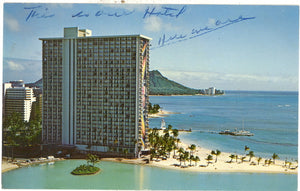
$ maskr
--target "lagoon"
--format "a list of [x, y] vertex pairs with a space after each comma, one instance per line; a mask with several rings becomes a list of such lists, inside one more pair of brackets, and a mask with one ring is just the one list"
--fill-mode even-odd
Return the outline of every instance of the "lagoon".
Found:
[[53, 165], [39, 165], [26, 167], [19, 169], [6, 172], [2, 174], [2, 187], [9, 189], [100, 189], [104, 190], [107, 189], [138, 190], [142, 189], [161, 190], [245, 190], [243, 191], [252, 190], [260, 191], [270, 190], [274, 191], [289, 190], [297, 190], [297, 175], [285, 174], [244, 173], [207, 173], [185, 172], [178, 170], [172, 170], [159, 168], [143, 165], [138, 165], [118, 163], [114, 162], [102, 161], [98, 164], [102, 171], [98, 174], [89, 176], [76, 176], [69, 174], [75, 167], [86, 162], [83, 160], [66, 160], [57, 162]]

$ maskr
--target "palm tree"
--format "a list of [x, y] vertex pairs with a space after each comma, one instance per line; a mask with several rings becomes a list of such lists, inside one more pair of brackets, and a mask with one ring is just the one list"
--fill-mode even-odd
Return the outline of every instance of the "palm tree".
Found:
[[216, 153], [213, 149], [211, 152], [212, 157], [214, 155], [216, 155]]
[[275, 153], [274, 152], [272, 156], [273, 162], [274, 165], [275, 163], [275, 159], [279, 159], [279, 156]]
[[238, 159], [238, 155], [235, 155], [234, 158], [236, 159], [236, 163]]
[[216, 156], [215, 164], [217, 162], [217, 158], [221, 153], [221, 151], [220, 150], [216, 150], [215, 154]]
[[190, 151], [190, 155], [193, 155], [193, 151], [196, 149], [196, 145], [195, 144], [191, 144], [189, 148], [188, 148]]
[[185, 164], [186, 160], [190, 159], [189, 158], [189, 152], [185, 151], [183, 154], [184, 156], [183, 160], [184, 158], [184, 164], [186, 167], [186, 162]]
[[244, 148], [245, 152], [249, 150], [250, 149], [246, 144]]
[[176, 144], [174, 144], [173, 147], [174, 152], [173, 157], [174, 159], [176, 155], [176, 150], [178, 150], [178, 146], [177, 148]]
[[178, 151], [179, 155], [180, 165], [181, 167], [181, 162], [183, 161], [184, 157], [183, 153], [185, 152], [183, 148], [181, 146]]
[[272, 161], [270, 158], [268, 161], [268, 165], [269, 165], [273, 162]]
[[268, 159], [265, 159], [265, 160], [264, 164], [267, 165], [268, 163]]
[[288, 162], [289, 168], [291, 167], [292, 163], [293, 162]]
[[247, 154], [249, 157], [249, 162], [251, 162], [252, 157], [254, 157], [255, 156], [253, 151], [249, 151], [249, 153]]
[[172, 133], [174, 138], [177, 138], [179, 134], [179, 133], [178, 129], [172, 129]]
[[286, 165], [284, 165], [286, 168], [289, 161], [287, 161], [287, 158], [284, 163]]
[[178, 153], [183, 154], [184, 152], [184, 150], [181, 146], [178, 151]]
[[155, 156], [156, 156], [156, 152], [154, 148], [151, 148], [150, 151], [150, 160], [152, 161]]
[[243, 156], [241, 159], [242, 164], [243, 163], [245, 158], [247, 157]]
[[181, 153], [179, 157], [180, 163], [180, 167], [182, 163], [182, 162], [184, 159], [184, 155], [182, 154]]
[[257, 158], [258, 166], [262, 158], [260, 157]]
[[212, 155], [208, 155], [206, 159], [204, 160], [207, 160], [207, 166], [208, 166], [210, 161], [213, 160], [213, 156]]
[[191, 162], [194, 161], [195, 157], [192, 155], [191, 154], [189, 158], [190, 162], [190, 167], [191, 165], [192, 167]]
[[232, 160], [236, 157], [234, 156], [236, 155], [232, 154], [229, 156], [231, 159], [230, 163], [232, 163]]
[[86, 161], [87, 159], [87, 164], [92, 163], [92, 165], [93, 167], [95, 163], [99, 163], [100, 162], [99, 158], [95, 155], [91, 154], [88, 154], [87, 157]]
[[197, 155], [194, 159], [195, 165], [196, 166], [197, 166], [197, 162], [201, 160], [200, 159]]

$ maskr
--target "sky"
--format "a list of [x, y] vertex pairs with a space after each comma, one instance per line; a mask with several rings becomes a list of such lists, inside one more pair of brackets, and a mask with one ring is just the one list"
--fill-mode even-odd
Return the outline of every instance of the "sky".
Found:
[[3, 30], [3, 82], [22, 79], [26, 82], [33, 82], [39, 80], [42, 76], [42, 44], [39, 38], [54, 37], [63, 37], [63, 27], [78, 27], [82, 29], [91, 29], [94, 36], [141, 34], [152, 38], [150, 54], [150, 70], [158, 70], [168, 78], [191, 88], [204, 89], [212, 86], [222, 90], [298, 91], [299, 35], [299, 6], [243, 5], [158, 5], [134, 4], [130, 5], [94, 4], [54, 4], [4, 3]]

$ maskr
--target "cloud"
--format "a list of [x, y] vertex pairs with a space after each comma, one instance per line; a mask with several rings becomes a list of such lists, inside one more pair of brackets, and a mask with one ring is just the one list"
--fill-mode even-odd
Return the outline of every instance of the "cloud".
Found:
[[149, 17], [145, 19], [144, 20], [144, 25], [145, 23], [144, 27], [147, 31], [156, 32], [160, 31], [162, 29], [163, 23], [161, 18], [157, 17], [152, 16], [154, 17]]
[[10, 70], [17, 71], [21, 71], [25, 69], [22, 65], [17, 63], [13, 61], [7, 61], [7, 64]]
[[40, 60], [22, 59], [12, 58], [8, 58], [4, 57], [3, 60], [3, 82], [7, 82], [9, 81], [22, 79], [26, 82], [32, 82], [36, 81], [40, 79], [42, 75], [42, 61]]
[[168, 31], [174, 31], [179, 29], [179, 27], [175, 26], [174, 26], [170, 23], [164, 23], [162, 19], [159, 17], [155, 16], [151, 16], [144, 19], [144, 29], [151, 32]]
[[14, 18], [10, 16], [8, 16], [4, 18], [4, 22], [7, 27], [12, 31], [16, 32], [20, 30], [20, 26], [18, 21]]

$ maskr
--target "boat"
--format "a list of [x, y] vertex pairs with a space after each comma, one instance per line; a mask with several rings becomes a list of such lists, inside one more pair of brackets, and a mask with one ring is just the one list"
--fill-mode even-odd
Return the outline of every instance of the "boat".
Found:
[[254, 136], [254, 134], [249, 131], [243, 130], [239, 130], [235, 129], [235, 131], [226, 130], [222, 131], [219, 132], [219, 134], [225, 135], [240, 136]]
[[166, 125], [164, 119], [162, 119], [161, 124], [161, 129], [164, 130], [166, 129]]
[[225, 135], [240, 136], [254, 136], [254, 134], [249, 131], [244, 130], [244, 121], [243, 123], [243, 129], [241, 130], [237, 130], [237, 129], [236, 127], [235, 131], [231, 131], [227, 129], [228, 130], [220, 131], [219, 134]]

